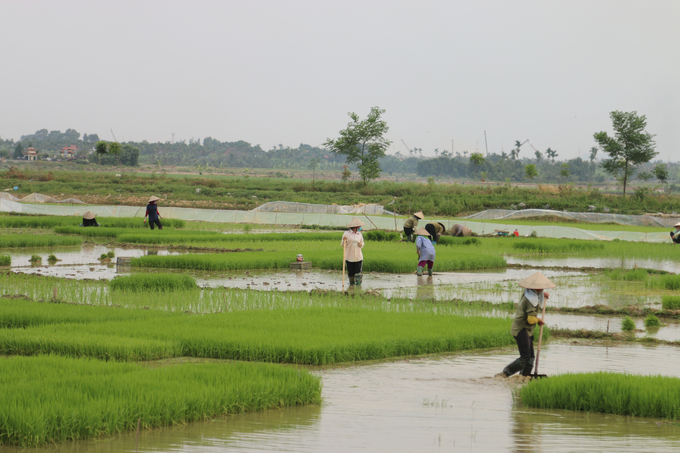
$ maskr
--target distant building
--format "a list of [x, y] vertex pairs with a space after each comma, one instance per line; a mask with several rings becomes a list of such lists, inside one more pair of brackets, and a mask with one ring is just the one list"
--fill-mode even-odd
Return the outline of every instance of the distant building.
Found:
[[65, 147], [60, 150], [60, 152], [63, 158], [73, 158], [78, 150], [78, 149], [75, 145], [71, 145]]
[[27, 159], [27, 160], [32, 161], [37, 160], [38, 156], [38, 152], [32, 147], [30, 147], [24, 151], [23, 154]]

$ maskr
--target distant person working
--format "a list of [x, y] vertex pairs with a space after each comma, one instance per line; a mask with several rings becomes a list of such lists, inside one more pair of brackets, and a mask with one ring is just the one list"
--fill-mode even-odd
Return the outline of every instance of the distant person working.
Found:
[[424, 214], [421, 212], [417, 212], [406, 220], [403, 225], [403, 230], [407, 241], [413, 242], [415, 241], [414, 232], [415, 229], [418, 225], [418, 221], [424, 219]]
[[677, 244], [680, 243], [680, 222], [674, 225], [675, 230], [670, 232], [670, 235], [673, 242]]
[[86, 211], [83, 215], [83, 221], [81, 225], [81, 226], [86, 227], [98, 227], [101, 225], [97, 223], [95, 216], [95, 214], [90, 211]]
[[161, 231], [163, 228], [159, 219], [163, 218], [161, 214], [159, 213], [157, 203], [161, 199], [155, 196], [151, 196], [148, 203], [144, 220], [144, 223], [146, 223], [148, 215], [150, 229], [153, 230], [155, 224]]

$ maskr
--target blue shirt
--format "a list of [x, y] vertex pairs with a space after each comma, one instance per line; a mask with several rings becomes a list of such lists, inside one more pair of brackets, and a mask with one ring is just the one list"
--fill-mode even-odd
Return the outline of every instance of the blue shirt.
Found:
[[416, 240], [416, 247], [420, 252], [419, 261], [435, 261], [435, 248], [430, 239], [424, 236], [419, 236]]
[[147, 205], [147, 214], [148, 212], [149, 221], [154, 221], [158, 220], [158, 206], [155, 204], [151, 203]]

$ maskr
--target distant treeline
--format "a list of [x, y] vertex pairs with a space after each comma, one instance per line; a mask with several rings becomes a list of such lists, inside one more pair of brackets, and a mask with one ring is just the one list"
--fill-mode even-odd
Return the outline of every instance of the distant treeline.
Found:
[[[521, 158], [516, 154], [490, 154], [474, 160], [467, 152], [453, 154], [444, 152], [433, 158], [423, 157], [422, 150], [414, 148], [407, 154], [398, 153], [379, 159], [383, 175], [396, 176], [410, 174], [417, 174], [424, 177], [468, 179], [478, 181], [522, 182], [527, 181], [526, 165], [535, 165], [537, 173], [530, 181], [556, 183], [578, 182], [593, 183], [611, 180], [610, 176], [603, 172], [596, 159], [597, 149], [591, 151], [589, 160], [579, 158], [563, 161], [555, 160], [556, 151], [547, 150], [543, 153], [537, 152], [530, 158]], [[295, 148], [279, 145], [267, 150], [244, 141], [224, 142], [208, 137], [204, 139], [181, 140], [173, 143], [127, 142], [122, 145], [126, 156], [119, 156], [124, 165], [149, 164], [161, 167], [178, 166], [200, 168], [234, 168], [308, 169], [314, 167], [318, 171], [342, 171], [346, 157], [334, 154], [323, 148], [302, 144]], [[79, 150], [77, 156], [79, 160], [113, 166], [120, 162], [114, 156], [103, 156], [101, 160], [90, 152], [100, 138], [95, 134], [82, 134], [70, 128], [65, 133], [43, 129], [31, 135], [22, 136], [19, 142], [0, 139], [0, 156], [11, 157], [19, 143], [25, 148], [32, 146], [42, 155], [55, 155], [65, 146], [76, 145]], [[669, 164], [669, 181], [675, 181], [680, 178], [680, 165]], [[657, 162], [643, 165], [638, 173], [645, 177]], [[356, 167], [351, 165], [347, 167], [356, 177]]]

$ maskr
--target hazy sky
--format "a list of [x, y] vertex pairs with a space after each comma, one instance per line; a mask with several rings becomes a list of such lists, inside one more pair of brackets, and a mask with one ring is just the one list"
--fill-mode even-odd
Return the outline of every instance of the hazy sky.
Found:
[[585, 156], [594, 143], [593, 132], [611, 129], [610, 110], [636, 111], [647, 116], [649, 132], [655, 134], [660, 158], [679, 160], [680, 125], [680, 0], [458, 1], [284, 1], [186, 1], [166, 0], [60, 1], [0, 0], [0, 137], [17, 139], [40, 129], [96, 133], [103, 139], [112, 140], [111, 128], [119, 141], [164, 141], [211, 137], [224, 141], [244, 140], [267, 149], [279, 144], [296, 147], [301, 143], [319, 145], [345, 127], [351, 110], [364, 118], [373, 105], [384, 109], [393, 151], [407, 152], [403, 142], [432, 156], [434, 149], [462, 151], [485, 151], [485, 130], [490, 152], [510, 151], [515, 140], [531, 140], [523, 146], [521, 156], [534, 155], [530, 144], [542, 151], [549, 147], [558, 151], [558, 159]]

